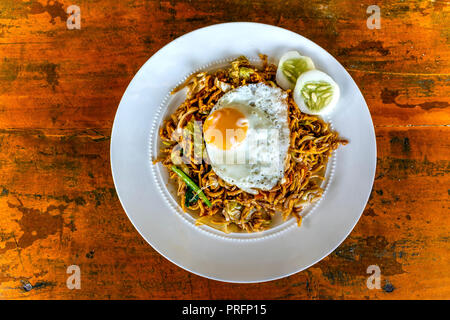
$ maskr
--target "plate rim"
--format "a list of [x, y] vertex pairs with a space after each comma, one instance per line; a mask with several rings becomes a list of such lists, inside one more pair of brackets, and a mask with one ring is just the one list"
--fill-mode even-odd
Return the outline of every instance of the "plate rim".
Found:
[[119, 201], [129, 220], [140, 235], [153, 249], [165, 258], [177, 266], [187, 271], [202, 277], [214, 280], [231, 283], [259, 283], [277, 280], [284, 278], [305, 270], [322, 260], [338, 248], [348, 237], [359, 221], [370, 198], [371, 192], [368, 193], [363, 209], [352, 223], [348, 231], [342, 239], [335, 244], [332, 248], [322, 256], [311, 263], [292, 272], [277, 276], [256, 280], [233, 280], [202, 274], [178, 263], [168, 256], [161, 252], [159, 248], [153, 244], [151, 240], [146, 236], [143, 233], [133, 220], [127, 210], [123, 199], [120, 195], [117, 185], [117, 173], [115, 173], [113, 158], [113, 147], [115, 132], [117, 132], [118, 115], [119, 109], [123, 102], [127, 92], [130, 88], [136, 78], [142, 73], [144, 68], [152, 59], [160, 54], [164, 50], [174, 45], [183, 39], [198, 31], [230, 25], [238, 25], [236, 24], [250, 25], [273, 28], [283, 32], [287, 32], [297, 37], [299, 37], [313, 44], [325, 52], [337, 63], [341, 66], [345, 74], [354, 82], [358, 89], [360, 95], [369, 115], [371, 136], [373, 135], [373, 142], [374, 165], [370, 176], [371, 184], [371, 189], [373, 189], [374, 180], [375, 180], [377, 152], [377, 144], [374, 125], [372, 117], [366, 101], [361, 91], [356, 83], [345, 67], [332, 55], [326, 50], [311, 40], [297, 33], [290, 30], [269, 24], [243, 21], [244, 22], [230, 22], [214, 24], [196, 29], [182, 35], [171, 41], [159, 49], [151, 56], [141, 66], [130, 81], [123, 94], [117, 107], [111, 131], [110, 154], [109, 152], [111, 171], [114, 184]]

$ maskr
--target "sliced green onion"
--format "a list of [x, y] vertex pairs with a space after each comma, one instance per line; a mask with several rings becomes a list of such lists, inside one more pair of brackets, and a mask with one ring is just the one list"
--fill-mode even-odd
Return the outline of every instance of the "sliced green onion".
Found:
[[172, 165], [171, 170], [177, 174], [194, 192], [197, 195], [203, 200], [208, 207], [212, 207], [212, 204], [200, 188], [196, 185], [194, 181], [181, 170], [177, 167], [174, 165]]

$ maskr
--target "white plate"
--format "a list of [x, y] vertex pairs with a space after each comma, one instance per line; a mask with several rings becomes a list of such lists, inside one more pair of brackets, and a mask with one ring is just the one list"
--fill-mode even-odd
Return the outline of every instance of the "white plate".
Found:
[[[252, 23], [226, 23], [203, 28], [187, 34], [171, 42], [151, 57], [136, 74], [123, 96], [115, 117], [111, 140], [111, 164], [114, 181], [119, 198], [128, 216], [138, 231], [154, 249], [175, 264], [198, 275], [213, 279], [230, 282], [259, 282], [278, 279], [306, 269], [332, 252], [349, 234], [359, 219], [368, 199], [373, 183], [376, 165], [376, 141], [371, 117], [364, 99], [353, 79], [339, 63], [323, 49], [309, 40], [291, 31], [268, 25]], [[296, 228], [293, 219], [262, 233], [226, 235], [206, 226], [198, 227], [193, 225], [194, 220], [190, 215], [183, 213], [167, 187], [167, 174], [160, 164], [153, 165], [150, 159], [158, 153], [158, 128], [163, 117], [184, 98], [180, 95], [172, 97], [167, 94], [193, 71], [214, 66], [241, 55], [256, 59], [259, 52], [266, 54], [275, 61], [287, 50], [297, 50], [313, 59], [317, 69], [324, 71], [334, 78], [341, 90], [341, 98], [334, 112], [326, 119], [341, 136], [349, 140], [349, 144], [341, 147], [335, 152], [327, 170], [326, 193], [315, 208], [308, 208], [306, 217], [301, 228]]]

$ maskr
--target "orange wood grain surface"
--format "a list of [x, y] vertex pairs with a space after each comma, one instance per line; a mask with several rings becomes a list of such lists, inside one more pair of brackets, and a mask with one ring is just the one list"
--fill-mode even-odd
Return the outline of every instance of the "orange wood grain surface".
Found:
[[[229, 1], [57, 0], [0, 0], [0, 299], [393, 299], [450, 299], [450, 150], [450, 5], [448, 1], [375, 1], [333, 0], [296, 1], [238, 0]], [[352, 75], [366, 99], [375, 125], [378, 153], [376, 178], [370, 200], [357, 226], [341, 246], [328, 257], [305, 271], [277, 281], [251, 285], [222, 283], [193, 275], [172, 264], [147, 245], [130, 223], [120, 205], [111, 177], [109, 159], [110, 134], [114, 116], [121, 97], [132, 77], [146, 60], [164, 45], [187, 32], [207, 25], [229, 21], [253, 21], [277, 25], [306, 36], [334, 55]], [[70, 290], [66, 287], [67, 267], [74, 264], [81, 267], [81, 290]], [[68, 30], [66, 8], [74, 3], [81, 8], [81, 30]], [[368, 266], [373, 264], [381, 268], [382, 289], [369, 290], [366, 285]], [[367, 6], [374, 4], [381, 8], [381, 29], [367, 29]]]

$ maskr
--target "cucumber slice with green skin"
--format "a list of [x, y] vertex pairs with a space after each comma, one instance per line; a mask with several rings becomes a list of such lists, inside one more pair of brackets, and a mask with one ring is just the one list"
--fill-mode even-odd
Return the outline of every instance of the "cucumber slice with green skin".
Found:
[[292, 89], [294, 88], [298, 77], [304, 72], [311, 70], [315, 68], [313, 61], [308, 56], [302, 56], [299, 52], [295, 51], [289, 51], [284, 54], [280, 59], [277, 70], [276, 77], [276, 81], [279, 86], [285, 90]]
[[308, 114], [321, 115], [330, 113], [336, 106], [340, 96], [340, 91], [339, 87], [333, 79], [324, 72], [317, 70], [310, 70], [300, 75], [297, 81], [293, 94], [294, 100], [302, 112]]

